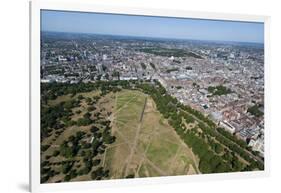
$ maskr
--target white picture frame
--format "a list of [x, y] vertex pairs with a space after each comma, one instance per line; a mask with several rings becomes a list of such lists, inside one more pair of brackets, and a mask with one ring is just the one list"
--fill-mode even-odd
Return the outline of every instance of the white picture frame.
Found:
[[[71, 190], [91, 189], [106, 187], [130, 186], [150, 184], [172, 183], [196, 181], [231, 179], [237, 179], [253, 177], [263, 177], [269, 175], [270, 165], [270, 144], [269, 140], [270, 134], [270, 127], [269, 123], [270, 115], [269, 102], [270, 88], [269, 77], [270, 59], [269, 32], [270, 18], [267, 16], [230, 14], [201, 12], [196, 12], [184, 10], [144, 9], [140, 7], [109, 6], [98, 4], [90, 4], [79, 1], [75, 2], [46, 1], [34, 1], [30, 1], [30, 191], [34, 192], [38, 192], [60, 190]], [[40, 184], [40, 9], [55, 10], [72, 11], [121, 14], [134, 15], [171, 17], [186, 18], [208, 19], [215, 20], [237, 21], [258, 22], [264, 22], [264, 33], [265, 69], [265, 129], [265, 167], [264, 171], [258, 171], [238, 173], [206, 174], [202, 175], [180, 176], [159, 177], [147, 178], [125, 179], [97, 181], [76, 182], [64, 183]]]

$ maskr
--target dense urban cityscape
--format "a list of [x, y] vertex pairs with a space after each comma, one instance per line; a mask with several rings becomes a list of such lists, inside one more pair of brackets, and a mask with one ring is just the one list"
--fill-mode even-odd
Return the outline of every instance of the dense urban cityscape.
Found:
[[264, 60], [263, 45], [246, 43], [194, 41], [182, 40], [148, 39], [130, 37], [56, 33], [43, 32], [42, 51], [41, 82], [75, 83], [82, 82], [94, 82], [98, 80], [158, 80], [170, 94], [178, 99], [181, 103], [186, 104], [208, 116], [219, 125], [223, 126], [227, 130], [248, 143], [252, 148], [263, 156], [264, 152], [264, 120], [263, 116], [264, 98]]

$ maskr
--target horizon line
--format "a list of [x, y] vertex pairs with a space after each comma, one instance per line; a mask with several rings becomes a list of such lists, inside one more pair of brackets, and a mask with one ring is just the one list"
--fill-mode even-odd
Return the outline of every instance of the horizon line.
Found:
[[96, 35], [113, 36], [130, 37], [134, 37], [146, 39], [145, 38], [163, 39], [170, 40], [174, 40], [199, 41], [219, 42], [240, 43], [260, 44], [263, 44], [264, 46], [264, 42], [258, 42], [244, 41], [226, 40], [219, 40], [201, 39], [196, 39], [178, 38], [164, 37], [146, 36], [131, 35], [117, 34], [109, 34], [85, 32], [78, 32], [64, 31], [60, 31], [42, 30], [40, 28], [40, 32], [44, 32], [59, 33], [64, 33], [81, 34]]

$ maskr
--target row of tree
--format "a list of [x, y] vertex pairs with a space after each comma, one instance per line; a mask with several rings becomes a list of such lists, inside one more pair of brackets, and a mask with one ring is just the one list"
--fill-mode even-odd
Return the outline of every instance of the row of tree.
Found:
[[[156, 103], [158, 110], [162, 113], [164, 117], [168, 119], [170, 124], [174, 127], [180, 136], [188, 143], [189, 140], [186, 140], [190, 134], [189, 132], [184, 133], [185, 127], [182, 123], [182, 118], [181, 114], [178, 109], [180, 109], [193, 115], [201, 121], [197, 125], [203, 130], [205, 134], [214, 137], [222, 144], [226, 145], [231, 151], [235, 152], [244, 159], [250, 163], [249, 167], [246, 169], [253, 170], [257, 168], [263, 170], [263, 163], [257, 161], [250, 157], [248, 153], [242, 149], [247, 147], [241, 141], [235, 140], [232, 141], [226, 137], [220, 134], [216, 130], [216, 124], [211, 120], [207, 117], [198, 111], [182, 104], [178, 102], [175, 98], [167, 94], [165, 90], [159, 82], [155, 82], [156, 86], [149, 84], [142, 84], [138, 85], [138, 87], [153, 98]], [[204, 153], [202, 154], [198, 151], [205, 151], [202, 149], [210, 149], [210, 144], [206, 145], [205, 147], [201, 143], [196, 141], [203, 146], [196, 151], [198, 145], [192, 146], [193, 143], [189, 143], [189, 144], [197, 155], [202, 159], [203, 163], [207, 164], [209, 160], [204, 160]], [[221, 162], [222, 167], [219, 167], [217, 171], [221, 172], [223, 167], [226, 172], [233, 169], [224, 166], [225, 162]], [[191, 117], [187, 117], [188, 122], [192, 122], [194, 121]], [[216, 172], [215, 167], [209, 166], [212, 170], [212, 172]], [[211, 171], [206, 169], [206, 167], [201, 167], [204, 170], [201, 172]], [[212, 153], [208, 152], [207, 155], [212, 158]], [[228, 161], [233, 161], [232, 159], [228, 159]], [[243, 148], [239, 147], [243, 144]], [[237, 161], [234, 161], [236, 164], [237, 166]], [[192, 137], [196, 138], [194, 135]]]

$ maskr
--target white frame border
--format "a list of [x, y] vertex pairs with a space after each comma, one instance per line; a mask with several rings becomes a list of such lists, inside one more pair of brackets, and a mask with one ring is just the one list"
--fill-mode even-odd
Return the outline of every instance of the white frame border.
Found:
[[[270, 119], [270, 111], [269, 104], [270, 88], [269, 75], [270, 71], [269, 56], [269, 34], [270, 16], [249, 15], [233, 14], [198, 12], [182, 10], [149, 9], [140, 7], [110, 6], [95, 3], [71, 2], [57, 0], [56, 2], [47, 0], [41, 1], [34, 0], [30, 2], [30, 78], [30, 99], [29, 103], [30, 107], [29, 119], [30, 125], [29, 145], [30, 155], [30, 192], [39, 192], [65, 190], [77, 190], [93, 188], [136, 186], [152, 184], [178, 183], [198, 181], [203, 181], [247, 178], [252, 177], [264, 177], [269, 176], [270, 164], [270, 151], [269, 147], [270, 127], [269, 123]], [[153, 16], [203, 19], [254, 22], [264, 22], [264, 42], [265, 60], [264, 59], [265, 98], [265, 171], [214, 174], [210, 174], [186, 176], [179, 176], [159, 177], [147, 178], [125, 179], [94, 181], [62, 183], [40, 184], [40, 9], [74, 11], [118, 14]]]

